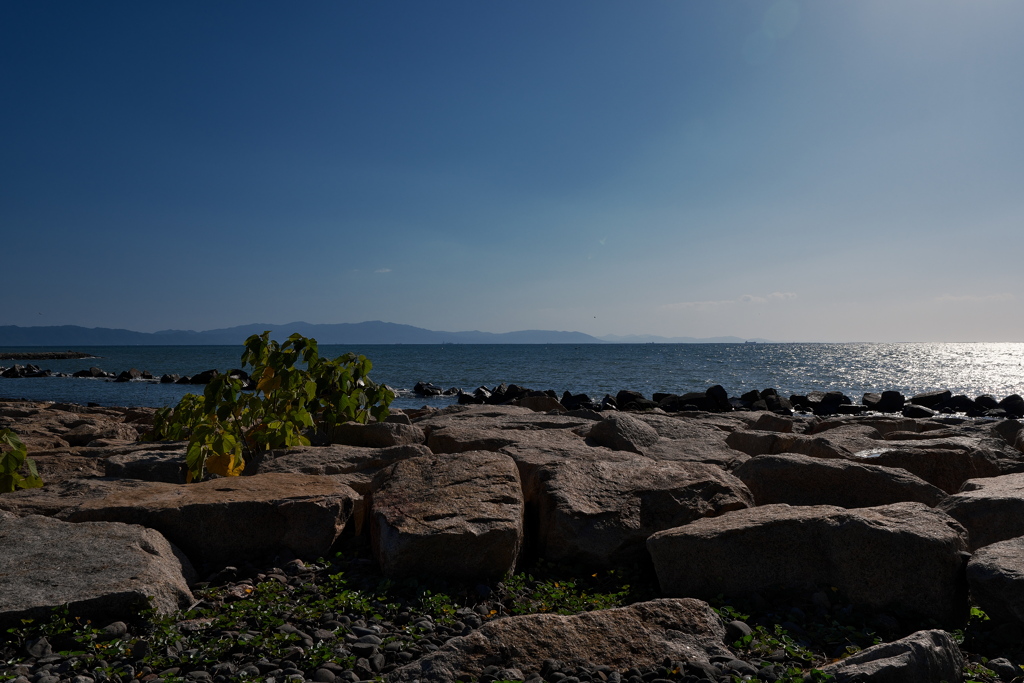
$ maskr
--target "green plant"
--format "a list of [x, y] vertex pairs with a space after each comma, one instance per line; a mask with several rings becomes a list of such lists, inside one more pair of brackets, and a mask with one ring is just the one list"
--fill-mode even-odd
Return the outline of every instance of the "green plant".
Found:
[[[17, 488], [38, 488], [42, 486], [43, 482], [39, 475], [34, 461], [27, 457], [27, 447], [11, 429], [0, 430], [0, 444], [8, 448], [0, 453], [0, 493], [13, 491]], [[28, 475], [24, 476], [19, 472], [23, 466], [27, 467]]]
[[247, 392], [239, 378], [225, 374], [218, 375], [207, 385], [202, 396], [187, 394], [176, 407], [161, 409], [155, 416], [153, 430], [145, 437], [150, 440], [189, 440], [186, 461], [188, 482], [202, 480], [208, 472], [224, 476], [240, 476], [246, 463], [268, 449], [309, 445], [308, 433], [317, 430], [329, 432], [342, 423], [385, 419], [394, 394], [388, 387], [374, 383], [368, 376], [372, 363], [364, 356], [349, 353], [332, 360], [320, 356], [316, 340], [294, 333], [282, 344], [269, 339], [269, 331], [247, 338], [241, 360], [243, 366], [252, 367], [253, 392]]

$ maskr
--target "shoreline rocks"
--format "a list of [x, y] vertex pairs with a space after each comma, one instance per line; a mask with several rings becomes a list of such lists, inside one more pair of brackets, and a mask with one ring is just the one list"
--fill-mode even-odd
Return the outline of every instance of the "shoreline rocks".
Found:
[[[961, 526], [951, 500], [965, 497], [996, 512], [1017, 497], [1015, 476], [1024, 476], [1023, 425], [1013, 420], [962, 421], [873, 415], [791, 416], [766, 411], [668, 412], [625, 394], [640, 411], [535, 410], [529, 405], [462, 405], [396, 413], [392, 422], [341, 428], [315, 446], [267, 452], [238, 478], [217, 478], [191, 485], [177, 484], [186, 444], [136, 443], [130, 436], [144, 431], [153, 411], [0, 401], [0, 425], [28, 435], [29, 456], [40, 459], [45, 488], [0, 494], [0, 525], [30, 528], [39, 513], [72, 529], [93, 523], [141, 524], [170, 541], [188, 561], [210, 575], [236, 571], [240, 561], [263, 562], [274, 556], [311, 559], [362, 546], [385, 577], [488, 583], [539, 560], [598, 568], [628, 564], [655, 569], [662, 608], [636, 608], [655, 627], [663, 606], [688, 601], [690, 612], [709, 609], [700, 599], [772, 593], [776, 588], [848, 603], [896, 623], [886, 635], [907, 636], [930, 619], [949, 629], [963, 626], [972, 589], [989, 601], [1013, 600], [1014, 582], [969, 583], [965, 566], [981, 537], [969, 515]], [[611, 618], [605, 610], [571, 622], [538, 620], [513, 627], [510, 616], [486, 622], [519, 634], [495, 651], [493, 664], [473, 659], [505, 635], [481, 641], [468, 613], [459, 632], [469, 650], [439, 642], [436, 655], [416, 654], [408, 679], [441, 680], [460, 667], [484, 677], [510, 674], [541, 677], [613, 664], [595, 659], [577, 661], [562, 639]], [[690, 656], [685, 674], [717, 680], [726, 675], [752, 675], [716, 634], [716, 645], [701, 644]], [[371, 642], [360, 679], [402, 673], [399, 661]], [[930, 648], [912, 644], [871, 656], [911, 671], [902, 651], [918, 664]], [[517, 654], [515, 647], [544, 650], [529, 639], [556, 622], [546, 646], [557, 665]], [[618, 647], [611, 632], [587, 630], [587, 641], [604, 654]], [[1000, 535], [1018, 533], [1010, 523]], [[934, 633], [920, 642], [939, 643]]]

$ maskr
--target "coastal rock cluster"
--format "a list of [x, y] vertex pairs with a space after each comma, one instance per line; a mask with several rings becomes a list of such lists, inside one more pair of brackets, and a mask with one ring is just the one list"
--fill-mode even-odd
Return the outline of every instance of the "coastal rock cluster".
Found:
[[[72, 373], [56, 372], [31, 364], [24, 365], [16, 364], [7, 368], [0, 367], [0, 377], [9, 379], [51, 377], [65, 377], [103, 379], [117, 382], [146, 381], [159, 382], [164, 384], [205, 385], [221, 374], [217, 369], [206, 370], [194, 375], [164, 374], [158, 377], [147, 371], [141, 371], [135, 368], [118, 373], [106, 371], [95, 366]], [[230, 377], [241, 380], [244, 388], [252, 388], [248, 374], [242, 369], [234, 369], [227, 372]]]
[[732, 398], [721, 385], [715, 385], [702, 392], [688, 392], [683, 394], [655, 393], [649, 398], [635, 391], [623, 390], [596, 400], [585, 394], [574, 394], [565, 390], [560, 398], [554, 390], [538, 391], [512, 384], [502, 384], [492, 388], [480, 387], [471, 392], [456, 388], [443, 389], [431, 383], [419, 382], [412, 390], [417, 397], [455, 396], [460, 404], [500, 405], [532, 398], [547, 397], [558, 401], [564, 409], [617, 410], [630, 411], [660, 409], [669, 412], [703, 411], [708, 412], [729, 412], [735, 410], [767, 411], [792, 415], [794, 411], [809, 412], [819, 416], [864, 414], [869, 412], [898, 413], [908, 417], [925, 418], [941, 414], [965, 413], [968, 417], [1024, 418], [1024, 398], [1017, 394], [998, 399], [988, 394], [972, 398], [962, 395], [954, 395], [948, 389], [921, 393], [908, 398], [898, 391], [870, 392], [864, 394], [859, 404], [840, 391], [814, 391], [804, 395], [781, 396], [775, 389], [753, 390]]
[[[850, 609], [870, 612], [889, 641], [827, 666], [837, 680], [961, 680], [962, 657], [950, 634], [964, 627], [972, 602], [1018, 634], [1024, 633], [1024, 524], [1024, 426], [1004, 408], [1003, 420], [951, 416], [907, 417], [907, 407], [950, 406], [951, 395], [925, 406], [914, 396], [895, 411], [788, 413], [801, 405], [763, 391], [741, 411], [724, 390], [657, 400], [623, 392], [589, 408], [548, 394], [499, 392], [507, 401], [395, 412], [383, 423], [345, 425], [310, 446], [267, 452], [240, 477], [182, 484], [185, 443], [138, 443], [153, 410], [13, 402], [0, 403], [0, 425], [20, 433], [47, 486], [0, 495], [0, 622], [12, 623], [66, 603], [73, 612], [105, 620], [125, 619], [147, 598], [163, 613], [188, 607], [196, 578], [230, 576], [242, 563], [273, 563], [284, 557], [299, 564], [365, 541], [383, 575], [393, 580], [427, 578], [488, 583], [539, 560], [598, 569], [634, 563], [654, 571], [662, 598], [621, 608], [572, 616], [469, 616], [431, 650], [402, 643], [398, 625], [332, 621], [303, 632], [311, 642], [336, 639], [339, 657], [357, 656], [357, 669], [284, 673], [286, 662], [248, 663], [262, 674], [332, 683], [383, 676], [389, 681], [528, 680], [642, 683], [669, 669], [683, 681], [723, 681], [748, 674], [775, 681], [786, 667], [786, 658], [739, 659], [731, 644], [741, 636], [743, 623], [724, 624], [705, 602], [725, 596], [760, 601], [799, 595], [808, 610]], [[216, 679], [217, 672], [198, 666], [187, 671], [193, 680]], [[54, 566], [94, 568], [43, 579]], [[28, 666], [28, 683], [44, 680]]]

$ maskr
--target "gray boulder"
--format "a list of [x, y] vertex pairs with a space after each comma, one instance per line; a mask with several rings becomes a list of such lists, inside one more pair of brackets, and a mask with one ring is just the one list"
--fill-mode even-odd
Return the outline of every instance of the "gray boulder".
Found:
[[380, 475], [386, 468], [401, 460], [432, 454], [426, 446], [417, 444], [394, 446], [386, 448], [367, 448], [337, 445], [322, 447], [302, 447], [273, 451], [266, 454], [259, 466], [259, 473], [289, 473], [333, 476], [366, 497], [379, 486]]
[[615, 459], [579, 458], [555, 461], [523, 472], [527, 503], [536, 513], [537, 553], [552, 561], [580, 562], [588, 566], [606, 566], [645, 555], [644, 541], [655, 531], [683, 525], [697, 519], [751, 506], [754, 500], [741, 481], [716, 466], [689, 462], [658, 462], [633, 453]]
[[963, 624], [967, 613], [966, 585], [962, 574], [964, 553], [967, 547], [965, 530], [951, 517], [921, 503], [897, 503], [891, 505], [851, 510], [830, 506], [793, 507], [781, 504], [756, 507], [698, 520], [678, 528], [654, 533], [647, 542], [663, 593], [675, 596], [713, 597], [785, 589], [836, 588], [853, 604], [876, 610], [898, 610], [955, 627]]
[[146, 482], [141, 486], [123, 489], [104, 497], [87, 499], [64, 515], [69, 522], [112, 521], [139, 524], [158, 530], [184, 552], [195, 565], [210, 569], [249, 559], [259, 559], [286, 550], [303, 559], [313, 559], [326, 555], [353, 513], [360, 496], [349, 487], [329, 477], [271, 473], [247, 477], [226, 477], [188, 485]]
[[908, 501], [920, 502], [933, 507], [947, 496], [943, 491], [902, 469], [876, 466], [840, 459], [821, 459], [803, 455], [786, 453], [777, 455], [762, 455], [749, 459], [732, 472], [746, 484], [758, 505], [781, 503], [793, 505], [832, 505], [847, 508], [863, 508]]
[[894, 468], [902, 468], [950, 494], [956, 493], [968, 479], [999, 476], [1006, 473], [1000, 463], [1001, 455], [987, 448], [982, 448], [977, 441], [969, 438], [951, 438], [897, 443], [888, 440], [879, 444], [876, 450], [858, 452], [854, 455], [871, 464]]
[[506, 455], [481, 451], [457, 454], [429, 455], [397, 462], [384, 476], [383, 483], [373, 496], [371, 512], [371, 538], [375, 555], [385, 575], [395, 577], [424, 575], [457, 579], [501, 578], [514, 567], [522, 545], [524, 507], [519, 475], [514, 461]]
[[84, 524], [73, 524], [42, 516], [17, 517], [0, 513], [0, 624], [12, 624], [21, 619], [43, 619], [54, 608], [68, 603], [71, 614], [98, 620], [126, 619], [150, 601], [158, 613], [165, 614], [188, 607], [194, 599], [187, 584], [195, 575], [189, 562], [157, 531], [134, 525], [101, 522]]
[[656, 431], [646, 423], [637, 418], [627, 414], [615, 413], [592, 425], [587, 434], [588, 442], [598, 446], [602, 446], [615, 450], [628, 451], [641, 454], [660, 440]]
[[660, 665], [666, 658], [711, 671], [710, 658], [732, 656], [724, 645], [725, 629], [717, 615], [706, 603], [691, 599], [660, 599], [620, 608], [587, 612], [573, 616], [537, 615], [510, 617], [491, 621], [466, 636], [451, 639], [437, 651], [386, 675], [387, 683], [410, 683], [414, 681], [448, 683], [464, 677], [480, 678], [488, 665], [518, 671], [526, 680], [539, 675], [545, 659], [556, 659], [569, 666], [605, 665], [620, 671], [632, 666], [649, 668]]
[[1024, 538], [1015, 538], [984, 546], [973, 555], [967, 565], [967, 578], [972, 599], [989, 617], [998, 621], [1010, 620], [1024, 624]]
[[405, 445], [422, 444], [426, 443], [426, 436], [422, 428], [414, 425], [397, 422], [375, 422], [364, 424], [353, 422], [349, 422], [335, 426], [330, 435], [331, 443], [357, 447], [382, 448]]
[[851, 453], [825, 437], [786, 433], [774, 431], [737, 430], [728, 435], [726, 444], [736, 450], [751, 456], [787, 453], [794, 453], [825, 459], [848, 457]]
[[942, 681], [949, 683], [960, 683], [963, 679], [962, 670], [964, 660], [956, 643], [949, 633], [941, 630], [930, 630], [916, 632], [902, 639], [869, 647], [847, 658], [822, 668], [823, 672], [835, 677], [835, 683], [936, 683]]
[[965, 482], [959, 492], [947, 498], [939, 507], [960, 522], [969, 531], [969, 546], [972, 551], [1003, 540], [1024, 536], [1024, 474], [1010, 474], [991, 478], [973, 479]]
[[535, 412], [542, 412], [546, 413], [551, 411], [566, 412], [565, 407], [555, 398], [545, 395], [535, 396], [525, 396], [516, 400], [516, 405], [523, 407]]
[[116, 496], [150, 486], [149, 482], [138, 480], [124, 480], [112, 478], [79, 478], [60, 481], [53, 484], [47, 482], [43, 488], [18, 490], [0, 495], [0, 508], [18, 516], [39, 515], [54, 517], [65, 520], [86, 501], [101, 499], [111, 495]]
[[701, 414], [698, 418], [687, 415], [662, 415], [644, 411], [633, 416], [652, 427], [661, 439], [646, 448], [644, 455], [653, 459], [665, 461], [700, 462], [717, 465], [730, 470], [747, 459], [747, 455], [727, 445], [726, 440], [731, 432], [746, 425], [741, 419], [721, 414]]
[[104, 460], [104, 473], [107, 477], [182, 484], [186, 483], [184, 470], [187, 447], [183, 444], [180, 449], [175, 451], [164, 449], [142, 449], [114, 455]]

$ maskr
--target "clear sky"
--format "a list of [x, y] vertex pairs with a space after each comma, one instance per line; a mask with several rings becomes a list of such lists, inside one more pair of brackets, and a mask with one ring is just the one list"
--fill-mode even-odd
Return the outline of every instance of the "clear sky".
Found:
[[546, 0], [89, 2], [0, 3], [0, 250], [0, 324], [204, 330], [248, 323], [388, 321], [447, 331], [575, 330], [597, 335], [736, 336], [801, 341], [1024, 341], [1024, 3], [1019, 0], [642, 0]]

